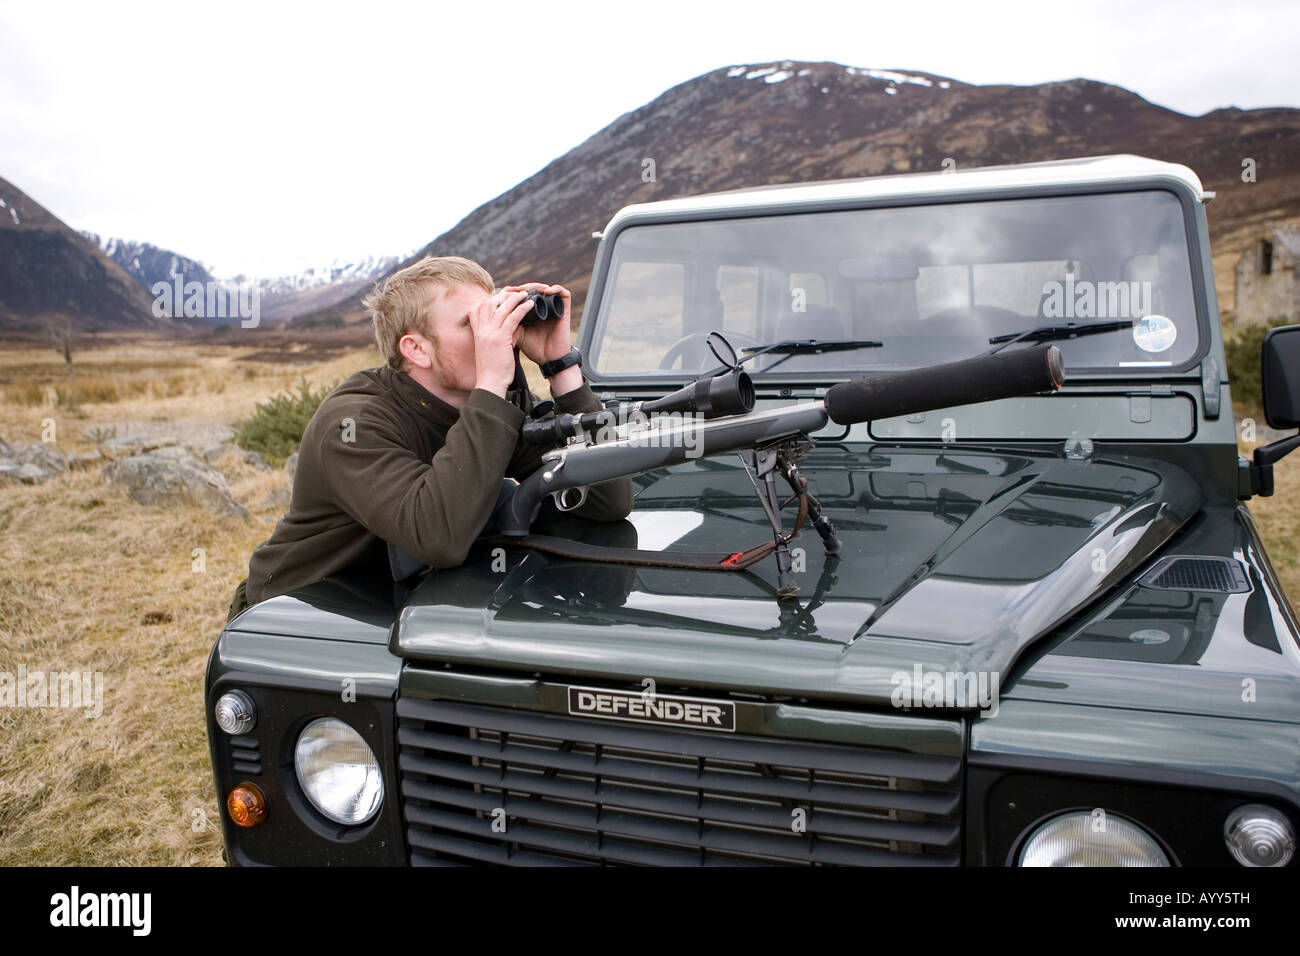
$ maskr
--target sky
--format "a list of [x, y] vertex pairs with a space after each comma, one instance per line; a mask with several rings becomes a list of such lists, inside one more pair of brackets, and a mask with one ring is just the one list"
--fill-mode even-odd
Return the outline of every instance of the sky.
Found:
[[831, 61], [854, 67], [924, 71], [978, 84], [1033, 84], [1081, 76], [1126, 87], [1160, 105], [1195, 116], [1220, 107], [1300, 106], [1300, 4], [1290, 0], [1020, 2], [748, 2], [530, 3], [262, 2], [182, 3], [0, 0], [0, 174], [74, 228], [152, 243], [209, 264], [220, 275], [276, 276], [338, 261], [411, 253], [619, 117], [680, 83], [723, 66], [768, 64], [784, 60]]

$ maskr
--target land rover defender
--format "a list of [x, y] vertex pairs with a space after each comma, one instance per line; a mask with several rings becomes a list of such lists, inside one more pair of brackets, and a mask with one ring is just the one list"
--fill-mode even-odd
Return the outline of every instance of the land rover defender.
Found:
[[[1054, 391], [821, 429], [800, 467], [840, 542], [832, 555], [807, 531], [791, 542], [796, 596], [778, 594], [778, 568], [764, 561], [738, 573], [598, 562], [483, 540], [462, 565], [394, 583], [387, 565], [325, 580], [246, 609], [217, 638], [206, 674], [207, 731], [231, 864], [518, 865], [1292, 865], [1300, 808], [1300, 632], [1245, 503], [1272, 488], [1272, 463], [1296, 443], [1285, 439], [1247, 461], [1238, 455], [1200, 179], [1187, 167], [1127, 155], [1017, 166], [766, 187], [630, 206], [615, 214], [601, 236], [578, 342], [591, 386], [604, 401], [644, 401], [680, 388], [718, 364], [710, 333], [721, 332], [743, 357], [759, 410], [823, 397], [832, 385], [1052, 341], [1065, 359], [1065, 385]], [[598, 525], [553, 509], [545, 531], [585, 545], [680, 553], [741, 551], [770, 527], [744, 460], [705, 455], [635, 475], [635, 510], [625, 522]], [[1271, 332], [1263, 350], [1265, 407], [1275, 429], [1300, 427], [1300, 326]]]

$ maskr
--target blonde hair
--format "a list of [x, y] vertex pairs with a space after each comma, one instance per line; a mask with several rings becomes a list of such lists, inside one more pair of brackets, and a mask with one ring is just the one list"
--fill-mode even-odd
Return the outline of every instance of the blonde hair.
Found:
[[476, 285], [491, 293], [494, 287], [490, 274], [478, 264], [468, 259], [454, 256], [438, 257], [429, 256], [392, 274], [380, 281], [364, 299], [363, 304], [373, 321], [376, 344], [389, 367], [403, 371], [406, 363], [399, 349], [400, 338], [411, 332], [418, 332], [436, 343], [437, 339], [428, 313], [430, 286], [436, 285], [449, 289], [462, 284]]

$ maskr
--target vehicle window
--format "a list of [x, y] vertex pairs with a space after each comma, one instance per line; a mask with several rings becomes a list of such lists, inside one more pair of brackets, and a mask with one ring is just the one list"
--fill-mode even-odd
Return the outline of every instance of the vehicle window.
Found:
[[[1150, 191], [968, 202], [631, 226], [617, 233], [612, 281], [595, 317], [594, 366], [603, 373], [630, 374], [658, 368], [660, 357], [683, 336], [719, 329], [774, 342], [787, 338], [838, 338], [882, 341], [882, 348], [793, 356], [782, 362], [755, 362], [753, 373], [792, 377], [807, 371], [835, 381], [873, 370], [926, 366], [973, 356], [990, 349], [988, 338], [1044, 326], [1132, 319], [1136, 328], [1058, 341], [1070, 371], [1182, 367], [1198, 352], [1199, 331], [1182, 206], [1172, 192]], [[692, 356], [672, 367], [693, 370], [699, 366]], [[794, 289], [802, 289], [804, 312], [797, 311]]]
[[988, 305], [1009, 309], [1023, 315], [1035, 315], [1042, 300], [1043, 290], [1049, 282], [1063, 282], [1071, 272], [1069, 260], [1038, 261], [982, 264], [971, 267], [975, 305]]
[[717, 286], [722, 299], [724, 331], [735, 331], [755, 337], [758, 333], [760, 270], [756, 267], [724, 266], [719, 267]]
[[[595, 368], [602, 372], [655, 368], [660, 355], [682, 336], [686, 283], [686, 268], [680, 263], [626, 261], [617, 263], [609, 296], [608, 319], [621, 332], [594, 356]], [[654, 364], [644, 364], [649, 355], [655, 358]]]
[[829, 305], [825, 278], [820, 274], [813, 272], [792, 272], [789, 277], [788, 289], [792, 308], [798, 308], [799, 304], [808, 305]]

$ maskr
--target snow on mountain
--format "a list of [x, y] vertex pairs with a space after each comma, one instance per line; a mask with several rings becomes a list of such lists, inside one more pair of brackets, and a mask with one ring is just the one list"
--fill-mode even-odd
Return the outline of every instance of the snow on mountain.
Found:
[[214, 279], [210, 269], [202, 263], [148, 243], [109, 237], [102, 238], [93, 232], [83, 231], [83, 235], [98, 246], [109, 257], [145, 288], [150, 290], [156, 282], [171, 282], [173, 275], [181, 275], [186, 282], [195, 281], [206, 284]]
[[242, 275], [218, 277], [203, 263], [148, 243], [111, 237], [101, 237], [91, 231], [82, 233], [148, 291], [158, 282], [172, 282], [174, 276], [180, 276], [184, 282], [215, 283], [229, 289], [235, 289], [252, 282], [258, 289], [262, 316], [269, 321], [288, 319], [311, 312], [322, 304], [349, 296], [390, 271], [404, 259], [398, 256], [370, 256], [354, 261], [336, 260], [328, 265], [308, 268], [295, 274], [270, 277], [253, 277]]
[[[401, 257], [395, 256], [378, 257], [368, 256], [353, 262], [337, 260], [325, 266], [311, 267], [295, 274], [266, 278], [255, 278], [263, 295], [282, 295], [300, 292], [326, 285], [363, 281], [372, 281], [384, 275], [401, 261]], [[247, 281], [250, 277], [236, 276], [232, 281]]]

